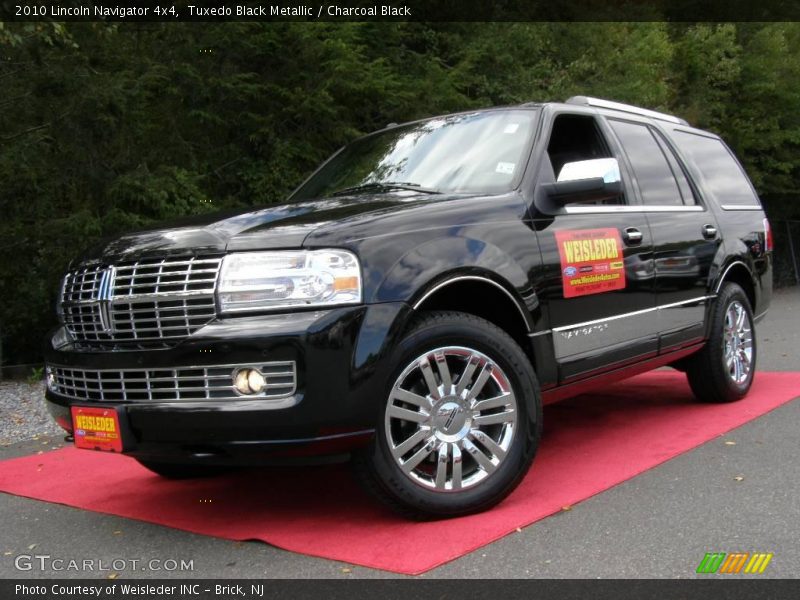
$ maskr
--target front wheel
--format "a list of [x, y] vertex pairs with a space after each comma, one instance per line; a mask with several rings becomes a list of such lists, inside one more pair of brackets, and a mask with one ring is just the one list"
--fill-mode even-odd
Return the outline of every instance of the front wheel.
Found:
[[538, 385], [531, 363], [517, 343], [501, 329], [473, 315], [453, 312], [432, 312], [420, 317], [398, 346], [392, 359], [398, 366], [388, 384], [373, 444], [356, 458], [357, 471], [369, 490], [396, 510], [412, 518], [457, 516], [484, 510], [501, 501], [518, 485], [531, 463], [539, 441], [541, 421], [541, 403]]
[[696, 397], [702, 401], [718, 403], [732, 402], [743, 398], [751, 387], [756, 366], [757, 350], [751, 306], [747, 296], [739, 285], [734, 283], [727, 283], [721, 289], [711, 316], [710, 335], [705, 347], [696, 354], [684, 359], [689, 384]]

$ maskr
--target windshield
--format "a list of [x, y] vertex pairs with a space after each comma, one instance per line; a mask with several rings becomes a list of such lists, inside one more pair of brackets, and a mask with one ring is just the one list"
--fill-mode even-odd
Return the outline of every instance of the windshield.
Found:
[[301, 200], [319, 198], [339, 194], [373, 193], [382, 191], [407, 190], [431, 193], [499, 193], [509, 191], [524, 167], [537, 113], [532, 110], [500, 110], [448, 116], [396, 128], [359, 139], [344, 148], [297, 190], [291, 200]]

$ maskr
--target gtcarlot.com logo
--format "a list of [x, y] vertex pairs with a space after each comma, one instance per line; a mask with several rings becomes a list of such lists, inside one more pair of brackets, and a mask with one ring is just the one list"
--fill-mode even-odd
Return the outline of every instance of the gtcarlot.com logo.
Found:
[[127, 571], [194, 571], [193, 560], [166, 558], [135, 559], [121, 558], [84, 558], [80, 559], [56, 557], [46, 554], [22, 554], [15, 557], [14, 566], [19, 571], [30, 571], [34, 570], [47, 571], [87, 572], [104, 571], [122, 572]]
[[759, 574], [764, 572], [773, 557], [773, 553], [751, 553], [747, 552], [731, 553], [718, 552], [716, 553], [706, 553], [696, 570], [697, 574], [711, 574], [715, 573], [724, 574]]

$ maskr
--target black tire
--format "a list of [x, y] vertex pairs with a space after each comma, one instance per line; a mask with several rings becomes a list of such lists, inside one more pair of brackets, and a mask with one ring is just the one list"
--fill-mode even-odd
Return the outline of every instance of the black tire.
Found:
[[203, 478], [216, 476], [229, 471], [228, 467], [213, 465], [208, 465], [181, 463], [164, 462], [152, 460], [137, 459], [136, 460], [143, 466], [154, 473], [164, 478], [177, 480]]
[[[709, 339], [701, 351], [684, 359], [688, 381], [696, 398], [704, 402], [717, 403], [727, 403], [741, 399], [749, 392], [755, 372], [757, 352], [752, 310], [748, 297], [737, 283], [725, 283], [721, 289], [712, 312]], [[726, 353], [733, 343], [738, 347], [742, 347], [726, 333], [726, 324], [731, 310], [735, 311], [737, 306], [742, 308], [745, 327], [749, 332], [751, 353], [746, 376], [738, 377], [735, 368], [729, 366]]]
[[[372, 444], [353, 457], [356, 475], [368, 491], [405, 517], [416, 519], [452, 517], [483, 511], [500, 502], [517, 486], [528, 470], [537, 449], [541, 433], [542, 409], [539, 387], [531, 362], [517, 343], [499, 327], [473, 315], [455, 312], [431, 312], [420, 314], [389, 358], [396, 367], [388, 379], [377, 419], [376, 434]], [[400, 378], [418, 371], [418, 390], [432, 403], [419, 411], [428, 410], [429, 423], [417, 424], [389, 414], [396, 403]], [[432, 375], [441, 390], [452, 389], [433, 401], [429, 380], [424, 379], [420, 359], [435, 349], [449, 366], [443, 370], [434, 360]], [[389, 439], [401, 428], [407, 426], [417, 430], [411, 435], [429, 435], [401, 457], [392, 456], [403, 444], [394, 445]], [[439, 445], [418, 467], [411, 467], [414, 475], [405, 473], [400, 466], [404, 456], [414, 456], [430, 443]], [[478, 408], [477, 404], [489, 396], [494, 404], [508, 397], [510, 390], [514, 406]], [[516, 410], [515, 423], [489, 423], [487, 418], [501, 416], [501, 421]], [[508, 444], [503, 452], [489, 449], [489, 442]], [[430, 480], [422, 483], [418, 470], [430, 468]], [[452, 437], [465, 436], [455, 440], [437, 438], [449, 435], [458, 429]], [[484, 370], [491, 374], [479, 385]], [[445, 370], [452, 386], [445, 387]], [[483, 453], [483, 459], [474, 453], [476, 447]], [[485, 460], [498, 461], [496, 465], [486, 465]], [[444, 470], [444, 478], [439, 478], [439, 468]], [[476, 365], [464, 376], [472, 363]]]

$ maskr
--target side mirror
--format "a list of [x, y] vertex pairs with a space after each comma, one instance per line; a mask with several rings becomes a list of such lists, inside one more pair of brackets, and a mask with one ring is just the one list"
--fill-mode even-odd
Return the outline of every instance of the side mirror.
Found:
[[621, 180], [618, 162], [613, 158], [603, 158], [567, 163], [563, 166], [555, 183], [543, 186], [549, 199], [556, 204], [562, 206], [569, 203], [586, 202], [596, 202], [617, 197], [621, 192]]

